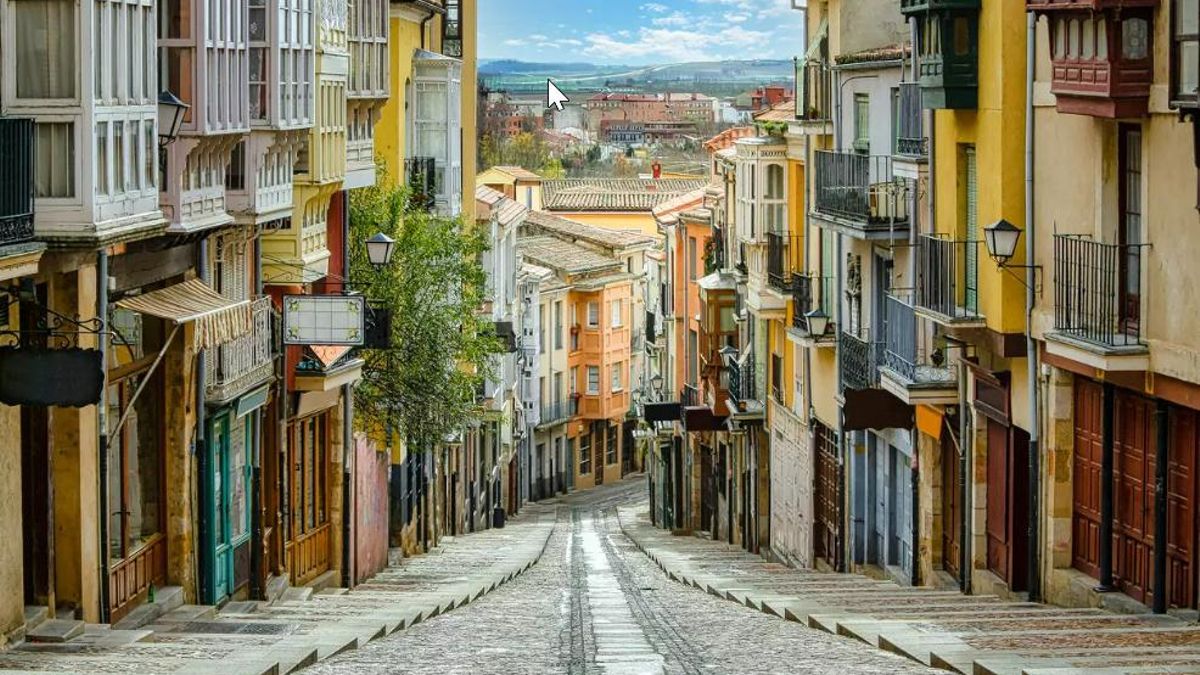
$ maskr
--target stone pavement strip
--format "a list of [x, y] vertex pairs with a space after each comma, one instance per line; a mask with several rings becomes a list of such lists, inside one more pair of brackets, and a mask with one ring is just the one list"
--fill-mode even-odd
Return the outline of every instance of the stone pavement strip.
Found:
[[996, 674], [1061, 675], [1080, 673], [1200, 673], [1200, 627], [1170, 616], [1114, 614], [1098, 609], [1065, 609], [1041, 604], [1003, 601], [993, 596], [967, 596], [959, 593], [907, 587], [858, 575], [799, 570], [771, 562], [723, 543], [691, 537], [674, 536], [650, 525], [647, 505], [618, 508], [619, 527], [670, 579], [777, 617], [852, 638], [936, 668], [977, 675]]
[[513, 579], [538, 562], [554, 529], [556, 508], [531, 504], [520, 516], [509, 520], [506, 527], [446, 540], [428, 554], [402, 560], [349, 592], [343, 589], [314, 593], [304, 599], [282, 600], [272, 604], [232, 603], [227, 607], [240, 611], [219, 611], [211, 607], [184, 606], [159, 618], [156, 623], [137, 630], [116, 630], [107, 625], [87, 625], [83, 635], [62, 643], [27, 643], [0, 654], [0, 672], [161, 673], [283, 674], [302, 668], [467, 604]]

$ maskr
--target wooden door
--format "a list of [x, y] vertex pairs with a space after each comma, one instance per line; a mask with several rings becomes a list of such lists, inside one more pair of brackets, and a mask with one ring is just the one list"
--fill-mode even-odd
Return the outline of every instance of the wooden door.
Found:
[[599, 486], [604, 483], [605, 463], [605, 458], [604, 453], [606, 445], [604, 433], [607, 433], [607, 425], [604, 425], [604, 431], [601, 430], [594, 425], [591, 431], [592, 437], [593, 466], [594, 480], [595, 485]]
[[1076, 377], [1074, 387], [1074, 450], [1072, 484], [1073, 498], [1072, 537], [1072, 566], [1097, 580], [1100, 576], [1099, 563], [1100, 534], [1100, 512], [1101, 466], [1103, 450], [1103, 387], [1098, 382]]
[[941, 501], [942, 557], [943, 569], [956, 579], [960, 579], [960, 567], [962, 522], [962, 484], [959, 471], [960, 461], [953, 438], [948, 430], [943, 429], [941, 437]]
[[289, 539], [285, 547], [288, 570], [291, 576], [291, 584], [298, 586], [308, 583], [330, 568], [330, 527], [328, 507], [328, 413], [321, 413], [294, 422], [291, 426], [291, 442], [289, 446], [290, 486], [290, 526]]
[[715, 479], [713, 470], [712, 451], [706, 447], [702, 447], [700, 452], [701, 466], [701, 516], [700, 529], [711, 534], [714, 530], [715, 498], [716, 498]]
[[1196, 603], [1195, 567], [1193, 561], [1197, 535], [1194, 511], [1197, 488], [1197, 458], [1200, 445], [1200, 415], [1196, 411], [1172, 407], [1169, 417], [1170, 429], [1169, 465], [1167, 487], [1168, 494], [1167, 519], [1168, 536], [1167, 547], [1168, 564], [1167, 577], [1168, 603], [1172, 607], [1193, 608]]
[[986, 470], [987, 480], [986, 537], [987, 541], [986, 554], [988, 569], [1006, 581], [1010, 579], [1011, 550], [1008, 527], [1010, 516], [1009, 510], [1010, 472], [1008, 444], [1008, 430], [1006, 426], [992, 419], [987, 419], [987, 455]]
[[1150, 400], [1123, 390], [1117, 390], [1115, 405], [1114, 479], [1113, 572], [1116, 587], [1139, 602], [1148, 603], [1153, 586], [1155, 462], [1154, 443], [1154, 406]]
[[837, 455], [837, 444], [832, 430], [818, 422], [814, 421], [815, 461], [815, 484], [814, 545], [815, 555], [835, 569], [840, 569], [842, 561], [841, 525], [842, 519], [840, 488], [842, 477], [841, 467]]
[[21, 406], [21, 477], [24, 601], [26, 605], [54, 608], [53, 505], [53, 485], [51, 477], [51, 456], [48, 443], [49, 421], [46, 406]]

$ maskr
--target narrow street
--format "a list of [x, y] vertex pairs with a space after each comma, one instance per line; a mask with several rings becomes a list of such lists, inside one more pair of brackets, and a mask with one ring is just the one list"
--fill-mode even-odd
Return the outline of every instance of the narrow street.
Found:
[[843, 638], [772, 617], [672, 581], [621, 532], [615, 509], [644, 501], [644, 480], [635, 478], [557, 500], [557, 524], [540, 562], [510, 583], [472, 603], [306, 669], [307, 673], [396, 673], [419, 672], [460, 673], [871, 673], [926, 672], [913, 662]]

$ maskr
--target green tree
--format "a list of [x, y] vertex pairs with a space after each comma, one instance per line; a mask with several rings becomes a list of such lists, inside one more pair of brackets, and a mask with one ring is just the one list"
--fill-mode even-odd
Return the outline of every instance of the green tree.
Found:
[[538, 172], [544, 179], [555, 180], [565, 178], [566, 172], [562, 159], [554, 158], [547, 161]]
[[[421, 211], [411, 204], [406, 190], [383, 179], [375, 186], [351, 192], [350, 210], [352, 243], [350, 274], [354, 281], [370, 280], [364, 289], [374, 306], [391, 310], [390, 349], [364, 349], [365, 377], [355, 390], [355, 405], [364, 428], [388, 428], [400, 432], [413, 450], [429, 450], [479, 416], [474, 394], [490, 371], [494, 355], [504, 351], [491, 323], [477, 312], [486, 293], [486, 275], [479, 261], [489, 245], [487, 229]], [[379, 231], [396, 240], [390, 265], [378, 271], [371, 266], [363, 242]]]

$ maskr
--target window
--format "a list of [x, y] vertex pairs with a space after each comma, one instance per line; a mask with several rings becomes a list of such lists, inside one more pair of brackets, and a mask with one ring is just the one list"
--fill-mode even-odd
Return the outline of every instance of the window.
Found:
[[623, 300], [618, 299], [611, 302], [610, 305], [610, 326], [616, 328], [623, 326]]
[[561, 300], [554, 303], [554, 348], [560, 351], [563, 347], [563, 304]]
[[688, 237], [687, 244], [687, 265], [688, 279], [695, 282], [697, 278], [697, 241], [695, 237]]
[[69, 198], [75, 196], [75, 159], [74, 124], [69, 122], [39, 122], [36, 126], [36, 153], [35, 172], [36, 196], [40, 198]]
[[577, 366], [572, 366], [570, 373], [570, 393], [573, 397], [578, 391], [578, 378], [579, 370]]
[[612, 365], [611, 370], [611, 392], [619, 392], [623, 389], [622, 382], [622, 375], [623, 363], [617, 363]]
[[231, 529], [231, 540], [235, 542], [249, 534], [250, 517], [249, 498], [249, 487], [251, 478], [248, 447], [246, 416], [233, 418], [230, 424], [229, 435], [229, 445], [230, 479], [231, 483], [230, 496], [232, 516]]
[[545, 305], [539, 305], [538, 313], [539, 329], [539, 353], [545, 353], [548, 347], [548, 343], [546, 337], [546, 327], [547, 323], [546, 318], [546, 309]]
[[590, 395], [598, 395], [600, 392], [600, 371], [598, 366], [587, 366], [587, 386], [586, 393]]
[[1172, 12], [1173, 20], [1173, 96], [1173, 100], [1189, 102], [1194, 105], [1200, 101], [1197, 90], [1200, 85], [1200, 0], [1173, 0]]
[[699, 359], [698, 334], [696, 330], [688, 330], [687, 355], [687, 384], [694, 387], [698, 385], [698, 357]]
[[870, 121], [869, 115], [870, 99], [869, 94], [861, 93], [856, 93], [854, 97], [854, 135], [853, 147], [856, 152], [869, 153], [870, 149], [870, 142], [869, 137], [870, 129], [869, 125]]
[[556, 371], [553, 375], [553, 388], [552, 392], [553, 398], [553, 402], [557, 404], [563, 400], [562, 373]]
[[766, 232], [780, 234], [786, 232], [786, 204], [784, 184], [784, 168], [777, 164], [767, 165], [767, 179], [766, 192], [764, 196], [764, 206], [766, 225]]
[[590, 432], [586, 432], [579, 437], [579, 474], [591, 474], [591, 436]]
[[245, 139], [236, 144], [231, 152], [229, 166], [226, 175], [226, 189], [233, 191], [240, 191], [245, 190]]
[[71, 0], [21, 0], [9, 5], [14, 8], [16, 96], [22, 99], [70, 99], [76, 97], [76, 65], [75, 46], [78, 42], [75, 35], [75, 3]]
[[587, 325], [593, 328], [598, 327], [600, 322], [599, 315], [600, 311], [598, 302], [592, 301], [587, 303]]
[[1135, 17], [1124, 19], [1122, 29], [1122, 52], [1125, 58], [1131, 60], [1141, 60], [1147, 58], [1149, 51], [1149, 23], [1145, 18]]
[[96, 140], [96, 160], [95, 169], [96, 173], [95, 190], [97, 195], [109, 195], [109, 183], [108, 178], [110, 166], [108, 147], [108, 122], [98, 122], [95, 129]]
[[617, 463], [617, 450], [618, 428], [614, 426], [609, 426], [607, 430], [607, 440], [605, 461], [606, 465], [612, 465]]

